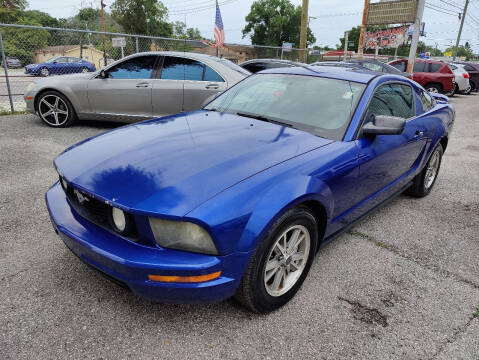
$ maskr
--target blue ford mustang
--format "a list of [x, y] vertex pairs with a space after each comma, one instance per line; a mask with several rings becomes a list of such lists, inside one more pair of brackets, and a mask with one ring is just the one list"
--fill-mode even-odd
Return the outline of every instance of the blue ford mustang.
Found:
[[63, 56], [59, 56], [51, 59], [43, 63], [35, 64], [30, 64], [25, 67], [25, 73], [34, 75], [43, 76], [48, 76], [52, 74], [61, 74], [82, 73], [93, 72], [97, 70], [94, 64], [80, 58]]
[[453, 108], [443, 95], [432, 96], [416, 83], [402, 77], [349, 69], [306, 67], [273, 69], [250, 76], [213, 100], [202, 110], [129, 125], [86, 140], [67, 149], [54, 162], [61, 179], [47, 191], [46, 200], [54, 227], [68, 248], [82, 260], [128, 288], [141, 297], [163, 302], [215, 302], [233, 296], [252, 310], [264, 313], [280, 307], [293, 297], [306, 277], [317, 250], [379, 205], [405, 190], [413, 196], [422, 197], [430, 192], [436, 179], [455, 116]]

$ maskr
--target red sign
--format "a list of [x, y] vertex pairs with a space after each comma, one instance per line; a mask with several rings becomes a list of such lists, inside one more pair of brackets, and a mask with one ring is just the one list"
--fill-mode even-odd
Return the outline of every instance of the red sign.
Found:
[[397, 27], [378, 30], [374, 32], [367, 32], [365, 35], [365, 48], [369, 49], [380, 48], [395, 48], [399, 46], [407, 43], [408, 37], [408, 30], [409, 26], [400, 26], [402, 27]]

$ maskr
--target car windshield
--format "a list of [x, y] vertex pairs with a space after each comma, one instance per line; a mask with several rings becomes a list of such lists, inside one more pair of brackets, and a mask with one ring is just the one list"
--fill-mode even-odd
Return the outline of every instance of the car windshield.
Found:
[[56, 57], [52, 58], [46, 61], [44, 61], [48, 63], [56, 61], [59, 57]]
[[308, 76], [288, 74], [257, 74], [247, 78], [222, 94], [206, 106], [206, 110], [216, 111], [240, 115], [277, 123], [303, 130], [325, 138], [336, 140], [341, 140], [344, 136], [357, 103], [366, 85], [343, 80], [331, 79], [314, 76]]
[[402, 72], [398, 69], [395, 67], [385, 63], [381, 65], [383, 66], [383, 67], [387, 69], [390, 73], [397, 74], [402, 74]]

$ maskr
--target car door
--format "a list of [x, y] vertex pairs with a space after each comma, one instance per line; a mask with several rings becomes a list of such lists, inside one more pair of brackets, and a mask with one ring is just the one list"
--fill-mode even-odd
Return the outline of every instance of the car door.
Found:
[[182, 111], [183, 105], [183, 89], [185, 66], [184, 58], [173, 56], [165, 56], [160, 59], [160, 65], [157, 73], [155, 77], [152, 81], [152, 111], [154, 116], [163, 116], [177, 113]]
[[49, 69], [51, 74], [67, 74], [69, 73], [68, 62], [68, 58], [66, 57], [58, 57], [55, 61], [51, 63], [51, 65]]
[[81, 72], [82, 68], [82, 66], [81, 59], [73, 57], [69, 57], [68, 60], [68, 65], [70, 68], [70, 72], [72, 73], [76, 73]]
[[218, 74], [219, 73], [209, 66], [198, 61], [190, 59], [185, 59], [185, 73], [184, 90], [183, 111], [188, 111], [197, 110], [201, 108], [206, 100], [213, 97], [212, 96], [227, 89], [227, 83], [223, 77]]
[[113, 118], [119, 120], [132, 120], [140, 118], [148, 118], [152, 117], [152, 77], [156, 69], [158, 57], [154, 55], [144, 55], [130, 58], [105, 70], [106, 79], [98, 76], [88, 81], [88, 96], [91, 113], [104, 118]]
[[369, 200], [365, 208], [370, 208], [376, 205], [397, 190], [409, 180], [410, 176], [419, 165], [426, 143], [424, 135], [425, 129], [423, 117], [416, 117], [416, 98], [415, 93], [410, 84], [391, 82], [378, 86], [373, 95], [363, 118], [363, 126], [377, 115], [393, 116], [407, 119], [404, 132], [399, 135], [378, 135], [373, 137], [360, 135], [356, 141], [359, 158], [359, 189], [358, 194], [361, 194], [358, 202]]
[[429, 71], [429, 63], [422, 61], [417, 61], [414, 63], [413, 72], [413, 80], [417, 82], [423, 86], [427, 84], [427, 83], [431, 77]]

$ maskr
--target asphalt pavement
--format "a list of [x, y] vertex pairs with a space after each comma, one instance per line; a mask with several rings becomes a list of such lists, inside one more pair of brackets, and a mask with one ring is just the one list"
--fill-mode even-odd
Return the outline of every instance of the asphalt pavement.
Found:
[[452, 99], [457, 111], [456, 122], [435, 187], [430, 195], [422, 199], [400, 196], [324, 248], [318, 255], [302, 288], [291, 302], [276, 312], [266, 315], [253, 314], [230, 300], [212, 305], [164, 305], [144, 301], [109, 281], [79, 261], [63, 244], [52, 228], [44, 200], [44, 193], [58, 178], [51, 161], [68, 146], [85, 138], [111, 129], [116, 125], [87, 122], [68, 129], [50, 129], [34, 115], [0, 116], [0, 359], [287, 359], [442, 359], [479, 360], [479, 93], [468, 96], [457, 96]]

